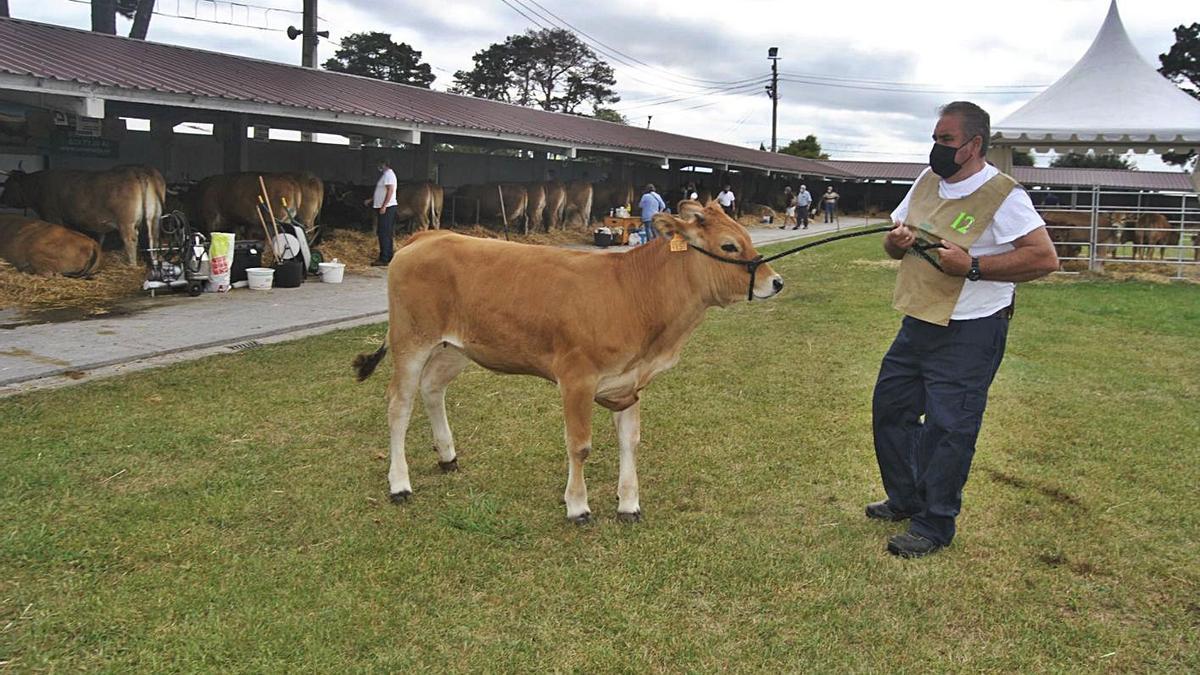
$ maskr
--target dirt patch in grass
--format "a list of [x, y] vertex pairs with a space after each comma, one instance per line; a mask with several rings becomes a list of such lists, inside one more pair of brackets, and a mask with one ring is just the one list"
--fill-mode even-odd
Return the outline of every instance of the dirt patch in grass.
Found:
[[1083, 504], [1074, 496], [1057, 487], [1044, 485], [1003, 472], [995, 469], [985, 468], [984, 472], [997, 482], [1022, 490], [1038, 492], [1055, 502], [1083, 508]]

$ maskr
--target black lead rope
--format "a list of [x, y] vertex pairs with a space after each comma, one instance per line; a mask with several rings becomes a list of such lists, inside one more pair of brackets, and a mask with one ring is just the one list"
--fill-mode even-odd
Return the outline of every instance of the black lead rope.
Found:
[[[885, 226], [856, 232], [841, 234], [811, 242], [765, 258], [760, 255], [751, 260], [743, 260], [721, 256], [696, 246], [691, 247], [707, 256], [722, 262], [744, 266], [750, 274], [750, 279], [748, 293], [748, 301], [752, 301], [757, 269], [761, 265], [812, 247], [839, 240], [891, 231], [895, 226]], [[919, 253], [941, 270], [941, 268], [923, 250]]]

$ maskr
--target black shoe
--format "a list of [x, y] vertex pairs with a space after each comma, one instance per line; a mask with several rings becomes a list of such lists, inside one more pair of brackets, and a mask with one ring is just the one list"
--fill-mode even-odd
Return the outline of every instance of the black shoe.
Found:
[[375, 267], [386, 267], [390, 264], [388, 261], [377, 260], [370, 262], [370, 266]]
[[924, 537], [909, 532], [905, 532], [889, 538], [887, 549], [889, 553], [905, 558], [916, 558], [923, 557], [936, 552], [944, 547]]
[[898, 511], [891, 508], [887, 500], [873, 503], [867, 505], [865, 510], [867, 518], [897, 522], [905, 520], [911, 517], [912, 513]]

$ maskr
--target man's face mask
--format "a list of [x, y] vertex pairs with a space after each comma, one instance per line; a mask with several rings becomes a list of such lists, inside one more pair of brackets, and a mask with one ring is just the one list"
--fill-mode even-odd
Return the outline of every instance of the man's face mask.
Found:
[[957, 147], [935, 143], [931, 150], [929, 158], [929, 164], [932, 170], [943, 179], [947, 179], [957, 173], [963, 166], [954, 160], [958, 150], [970, 143], [970, 139], [965, 143]]

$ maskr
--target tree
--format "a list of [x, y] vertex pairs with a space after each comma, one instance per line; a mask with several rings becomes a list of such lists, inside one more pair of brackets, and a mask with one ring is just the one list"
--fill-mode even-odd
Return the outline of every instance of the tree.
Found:
[[809, 134], [805, 138], [793, 140], [786, 146], [778, 151], [782, 153], [805, 158], [825, 160], [829, 159], [829, 155], [822, 152], [820, 144], [815, 135]]
[[1027, 151], [1023, 151], [1013, 150], [1012, 155], [1012, 160], [1013, 166], [1034, 166], [1034, 160], [1032, 154]]
[[435, 78], [428, 64], [420, 62], [421, 53], [405, 43], [394, 43], [389, 33], [375, 32], [353, 33], [343, 38], [334, 57], [327, 60], [322, 66], [327, 70], [358, 75], [386, 81], [428, 88]]
[[1136, 164], [1121, 156], [1113, 154], [1107, 154], [1097, 155], [1091, 152], [1084, 154], [1071, 152], [1065, 155], [1059, 155], [1050, 163], [1050, 167], [1075, 168], [1091, 168], [1136, 170]]
[[606, 121], [623, 124], [629, 124], [626, 117], [612, 108], [596, 107], [593, 114], [594, 118]]
[[[1174, 29], [1176, 41], [1168, 53], [1159, 55], [1161, 66], [1158, 71], [1172, 81], [1184, 91], [1194, 97], [1200, 100], [1200, 23], [1194, 23], [1189, 26], [1180, 25]], [[1172, 164], [1184, 166], [1195, 158], [1197, 152], [1193, 150], [1186, 153], [1164, 153], [1162, 157], [1163, 161]]]
[[550, 111], [576, 113], [583, 104], [590, 103], [594, 111], [602, 109], [604, 103], [614, 103], [620, 100], [613, 88], [615, 79], [612, 68], [571, 32], [560, 29], [543, 29], [538, 31], [528, 30], [524, 34], [508, 36], [503, 43], [495, 43], [472, 56], [475, 65], [470, 71], [456, 71], [451, 92], [541, 108]]
[[133, 21], [129, 37], [144, 40], [147, 34], [150, 21], [156, 0], [91, 0], [91, 13], [92, 31], [114, 35], [116, 34], [116, 16], [119, 12], [124, 17]]

